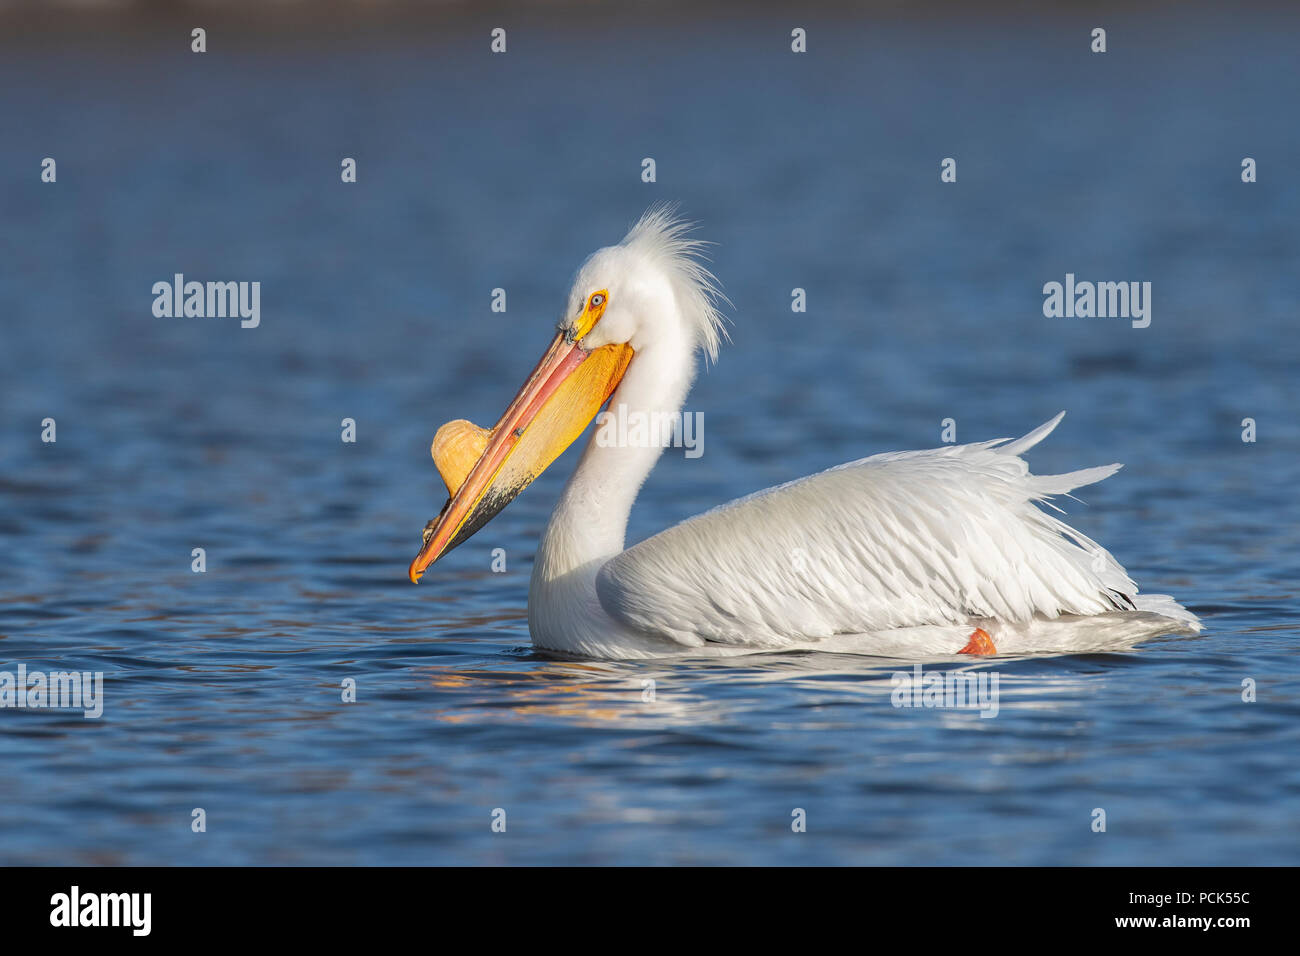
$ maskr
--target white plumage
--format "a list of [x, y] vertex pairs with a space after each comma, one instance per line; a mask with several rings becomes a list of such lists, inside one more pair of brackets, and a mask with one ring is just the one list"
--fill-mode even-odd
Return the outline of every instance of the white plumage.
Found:
[[[657, 445], [608, 445], [590, 441], [556, 507], [537, 553], [529, 594], [530, 633], [538, 647], [593, 657], [647, 657], [685, 653], [728, 654], [807, 647], [905, 657], [957, 653], [977, 626], [989, 632], [1000, 652], [1071, 651], [1121, 647], [1158, 633], [1199, 630], [1197, 619], [1166, 595], [1143, 596], [1120, 564], [1104, 549], [1063, 522], [1050, 499], [1114, 474], [1118, 463], [1050, 476], [1032, 475], [1020, 455], [1048, 436], [1063, 413], [1021, 438], [872, 456], [725, 504], [623, 550], [628, 517], [638, 490], [663, 450]], [[631, 348], [634, 354], [608, 405], [613, 418], [674, 414], [682, 408], [700, 350], [712, 357], [722, 336], [716, 281], [698, 260], [699, 245], [686, 237], [687, 226], [662, 207], [647, 214], [618, 246], [602, 249], [585, 262], [574, 283], [561, 335], [588, 352], [608, 345]], [[607, 298], [608, 306], [589, 332], [576, 327], [587, 309]], [[627, 422], [615, 422], [611, 434], [628, 434]]]
[[[795, 641], [932, 624], [964, 624], [987, 620], [1025, 622], [1036, 615], [1095, 614], [1130, 609], [1136, 586], [1108, 553], [1032, 503], [1113, 474], [1118, 465], [1055, 476], [1033, 476], [1011, 446], [990, 442], [920, 451], [888, 453], [853, 462], [724, 505], [652, 537], [606, 562], [596, 581], [601, 605], [619, 621], [691, 644], [705, 642], [776, 647]], [[1028, 448], [1059, 421], [1060, 416], [1016, 445]]]
[[1113, 475], [1118, 463], [1049, 477], [1032, 475], [1019, 453], [1038, 443], [1060, 423], [1064, 412], [1023, 438], [876, 455], [728, 503], [651, 537], [603, 563], [594, 584], [601, 607], [623, 626], [668, 637], [686, 647], [709, 643], [754, 648], [801, 646], [842, 635], [861, 635], [857, 649], [872, 649], [872, 634], [893, 646], [908, 628], [938, 627], [933, 636], [956, 652], [975, 626], [1002, 633], [1004, 624], [1059, 638], [1065, 629], [1038, 626], [1063, 616], [1127, 615], [1141, 620], [1136, 585], [1108, 551], [1034, 504]]

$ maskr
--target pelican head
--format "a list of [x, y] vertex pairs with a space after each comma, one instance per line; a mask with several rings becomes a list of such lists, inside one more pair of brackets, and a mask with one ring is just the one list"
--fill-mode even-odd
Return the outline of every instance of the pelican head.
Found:
[[554, 339], [494, 427], [485, 430], [464, 421], [448, 422], [435, 437], [431, 452], [448, 489], [449, 498], [437, 518], [426, 527], [422, 547], [408, 569], [411, 582], [417, 582], [431, 563], [465, 541], [501, 511], [578, 437], [617, 388], [637, 358], [671, 343], [688, 356], [700, 347], [712, 361], [725, 334], [717, 303], [723, 300], [715, 280], [698, 259], [703, 243], [686, 237], [692, 225], [677, 218], [672, 207], [662, 206], [650, 209], [618, 245], [599, 249], [579, 268]]

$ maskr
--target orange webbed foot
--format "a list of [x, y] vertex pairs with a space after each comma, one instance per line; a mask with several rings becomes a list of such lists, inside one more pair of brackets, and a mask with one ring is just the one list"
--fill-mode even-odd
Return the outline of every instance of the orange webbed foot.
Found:
[[968, 643], [956, 653], [984, 656], [997, 654], [997, 650], [990, 635], [983, 628], [977, 628], [970, 636]]

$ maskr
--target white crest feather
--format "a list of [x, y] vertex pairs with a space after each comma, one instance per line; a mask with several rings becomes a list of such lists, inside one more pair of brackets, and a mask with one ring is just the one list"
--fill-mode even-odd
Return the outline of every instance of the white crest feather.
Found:
[[715, 362], [721, 342], [729, 339], [719, 306], [731, 304], [721, 290], [718, 280], [704, 264], [705, 250], [712, 243], [688, 237], [696, 224], [680, 217], [675, 203], [657, 203], [649, 208], [619, 244], [656, 261], [670, 278], [682, 312], [694, 326], [697, 343], [711, 362]]

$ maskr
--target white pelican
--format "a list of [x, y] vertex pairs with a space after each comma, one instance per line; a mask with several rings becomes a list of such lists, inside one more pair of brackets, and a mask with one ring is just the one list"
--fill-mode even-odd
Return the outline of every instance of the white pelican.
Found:
[[[1019, 456], [1053, 431], [1064, 412], [1021, 438], [875, 455], [736, 500], [677, 525], [625, 550], [625, 532], [633, 500], [663, 450], [659, 442], [619, 446], [590, 440], [544, 532], [532, 572], [528, 603], [530, 635], [537, 648], [594, 658], [634, 658], [812, 648], [912, 657], [967, 653], [1093, 650], [1129, 644], [1154, 634], [1200, 630], [1196, 618], [1167, 595], [1143, 595], [1111, 554], [1036, 504], [1112, 475], [1118, 463], [1051, 476], [1033, 475]], [[689, 226], [664, 207], [650, 209], [618, 245], [598, 250], [580, 267], [555, 339], [493, 430], [460, 421], [448, 423], [436, 435], [432, 450], [450, 495], [408, 571], [414, 583], [436, 559], [480, 530], [576, 439], [608, 399], [614, 417], [679, 412], [693, 380], [698, 351], [714, 360], [723, 332], [718, 284], [699, 260], [701, 243], [687, 237]]]

